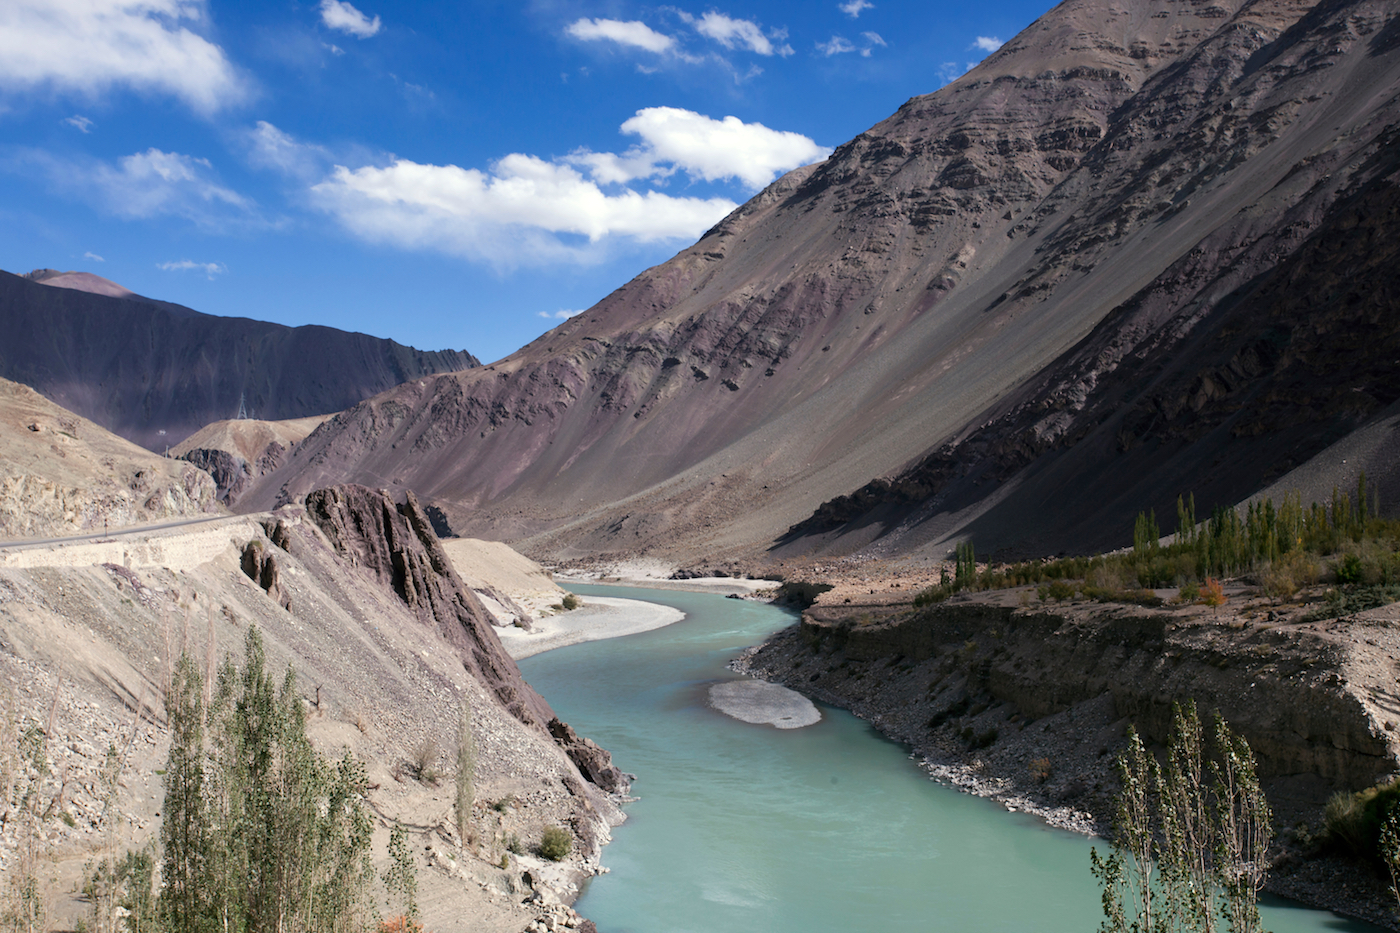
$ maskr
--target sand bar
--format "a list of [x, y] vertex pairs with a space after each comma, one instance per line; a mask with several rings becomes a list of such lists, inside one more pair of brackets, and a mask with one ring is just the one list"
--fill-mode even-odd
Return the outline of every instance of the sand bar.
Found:
[[581, 609], [536, 620], [530, 633], [515, 627], [497, 628], [503, 646], [513, 659], [518, 660], [553, 649], [595, 640], [612, 638], [654, 630], [681, 621], [686, 613], [670, 607], [638, 600], [611, 597], [587, 596]]
[[721, 712], [743, 722], [772, 725], [780, 729], [795, 729], [815, 724], [821, 720], [821, 714], [810, 699], [795, 691], [777, 684], [756, 680], [734, 680], [714, 684], [709, 691], [711, 705]]

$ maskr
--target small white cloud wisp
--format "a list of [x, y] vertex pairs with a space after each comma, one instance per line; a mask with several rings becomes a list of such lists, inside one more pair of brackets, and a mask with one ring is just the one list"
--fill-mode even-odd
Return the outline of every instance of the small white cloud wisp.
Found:
[[224, 264], [216, 262], [201, 263], [186, 259], [175, 261], [158, 263], [156, 268], [166, 271], [190, 271], [195, 270], [204, 272], [207, 278], [212, 281], [215, 275], [227, 273], [227, 268]]
[[84, 134], [90, 134], [93, 121], [85, 116], [79, 115], [74, 115], [63, 120], [62, 122], [74, 127]]
[[657, 54], [663, 54], [673, 49], [675, 41], [672, 37], [656, 31], [639, 21], [622, 21], [610, 19], [594, 19], [582, 18], [566, 26], [566, 32], [574, 38], [585, 41], [609, 41], [620, 45], [638, 48]]
[[873, 9], [875, 5], [865, 0], [849, 0], [849, 2], [840, 3], [838, 7], [840, 11], [853, 18], [858, 18], [861, 12], [868, 9]]
[[780, 172], [826, 158], [831, 150], [798, 133], [773, 130], [759, 123], [745, 123], [732, 115], [719, 120], [681, 108], [655, 107], [642, 109], [620, 126], [623, 133], [641, 137], [643, 144], [620, 154], [577, 151], [568, 157], [570, 163], [586, 166], [593, 178], [605, 184], [623, 183], [640, 178], [667, 176], [679, 170], [705, 182], [735, 178], [751, 189], [759, 189], [773, 180]]
[[717, 42], [728, 49], [746, 49], [762, 56], [778, 55], [784, 57], [794, 54], [793, 48], [787, 44], [776, 45], [773, 40], [781, 41], [787, 37], [784, 31], [773, 31], [771, 39], [755, 21], [736, 19], [711, 10], [698, 18], [683, 14], [683, 19], [692, 24], [697, 32]]
[[375, 35], [383, 29], [380, 17], [376, 15], [372, 19], [348, 2], [341, 0], [322, 0], [320, 6], [321, 20], [326, 27], [364, 39]]
[[578, 310], [566, 310], [562, 309], [552, 313], [542, 311], [537, 313], [539, 317], [547, 319], [567, 319], [582, 313], [582, 309]]
[[972, 46], [988, 53], [997, 51], [1004, 43], [999, 38], [993, 37], [977, 36]]
[[90, 251], [83, 253], [83, 258], [96, 262], [105, 262], [105, 258]]

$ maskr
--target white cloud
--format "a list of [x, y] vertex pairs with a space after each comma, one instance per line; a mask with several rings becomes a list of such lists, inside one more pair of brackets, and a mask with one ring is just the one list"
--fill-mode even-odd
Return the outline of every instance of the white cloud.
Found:
[[637, 47], [661, 55], [674, 47], [675, 41], [672, 37], [655, 31], [640, 21], [622, 21], [610, 19], [595, 19], [581, 18], [568, 26], [565, 31], [575, 38], [586, 41], [601, 40], [611, 41], [621, 45]]
[[845, 13], [853, 18], [857, 18], [863, 10], [873, 9], [875, 5], [865, 0], [849, 0], [849, 2], [841, 3], [838, 8]]
[[330, 153], [323, 147], [302, 142], [267, 121], [258, 121], [253, 129], [246, 133], [249, 162], [255, 167], [273, 169], [281, 173], [307, 181], [322, 177], [331, 160]]
[[182, 271], [199, 270], [204, 272], [209, 280], [213, 280], [215, 275], [226, 273], [227, 269], [225, 265], [217, 262], [201, 263], [192, 261], [188, 259], [157, 264], [157, 268], [166, 271]]
[[99, 262], [105, 262], [105, 258], [90, 251], [83, 253], [83, 257], [92, 261]]
[[61, 122], [75, 127], [81, 132], [85, 134], [89, 134], [93, 121], [85, 116], [75, 115], [65, 119]]
[[336, 56], [342, 56], [347, 53], [338, 46], [332, 43], [322, 43], [323, 47]]
[[110, 162], [90, 159], [60, 159], [40, 150], [21, 150], [9, 157], [1, 167], [20, 174], [44, 173], [58, 194], [90, 204], [108, 213], [128, 219], [143, 219], [161, 216], [180, 216], [207, 230], [222, 230], [269, 226], [254, 203], [219, 183], [208, 160], [152, 148]]
[[[589, 260], [601, 251], [596, 247], [606, 238], [625, 238], [643, 242], [696, 237], [737, 206], [725, 198], [672, 197], [655, 191], [607, 194], [572, 167], [521, 154], [510, 154], [494, 164], [489, 172], [455, 166], [426, 165], [399, 158], [386, 167], [336, 168], [329, 177], [312, 188], [312, 195], [346, 228], [363, 239], [417, 249], [431, 249], [485, 260], [504, 266], [560, 260]], [[588, 247], [570, 244], [570, 236], [587, 238]]]
[[378, 33], [382, 29], [381, 18], [376, 15], [372, 20], [351, 4], [342, 0], [322, 0], [320, 7], [322, 21], [328, 28], [347, 33], [362, 39], [368, 38]]
[[47, 90], [94, 96], [118, 87], [172, 95], [201, 113], [212, 113], [244, 98], [245, 86], [221, 48], [192, 31], [186, 24], [197, 25], [206, 20], [203, 0], [5, 0], [0, 3], [0, 90], [27, 94]]
[[955, 62], [943, 62], [938, 69], [938, 76], [946, 83], [950, 83], [955, 80], [971, 68], [972, 64], [964, 67]]
[[1004, 43], [999, 38], [993, 37], [978, 36], [973, 44], [974, 47], [989, 53], [994, 52], [1000, 48]]
[[[744, 48], [764, 56], [778, 55], [783, 56], [791, 55], [794, 51], [790, 45], [775, 46], [759, 25], [753, 21], [733, 18], [721, 13], [710, 11], [697, 19], [688, 15], [682, 16], [686, 21], [692, 23], [697, 32], [714, 40], [729, 49]], [[780, 41], [786, 37], [786, 33], [779, 31], [773, 34]]]
[[840, 36], [833, 35], [830, 41], [816, 44], [817, 50], [827, 57], [855, 51], [856, 47], [848, 40]]
[[587, 166], [594, 179], [604, 184], [619, 183], [646, 177], [671, 174], [678, 169], [706, 182], [735, 178], [754, 190], [768, 184], [780, 172], [826, 158], [832, 152], [799, 133], [773, 130], [759, 123], [746, 123], [731, 115], [720, 121], [688, 110], [666, 107], [643, 108], [621, 126], [622, 133], [640, 136], [644, 143], [621, 154], [597, 153], [581, 150], [568, 157], [570, 163]]
[[823, 43], [816, 43], [816, 49], [826, 57], [858, 51], [862, 57], [870, 57], [875, 46], [884, 47], [888, 45], [878, 33], [864, 31], [861, 35], [865, 43], [860, 47], [840, 35], [833, 35], [830, 41]]
[[566, 319], [582, 313], [582, 309], [578, 310], [565, 310], [561, 309], [553, 313], [547, 312], [538, 312], [538, 316], [548, 319]]

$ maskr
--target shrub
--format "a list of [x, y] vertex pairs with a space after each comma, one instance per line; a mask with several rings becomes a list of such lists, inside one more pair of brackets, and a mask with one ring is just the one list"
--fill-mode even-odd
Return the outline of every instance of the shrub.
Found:
[[430, 738], [424, 738], [415, 749], [410, 761], [410, 769], [414, 777], [421, 782], [436, 785], [441, 779], [441, 773], [436, 767], [436, 762], [440, 755], [440, 749], [436, 741]]
[[574, 610], [582, 606], [583, 602], [580, 597], [572, 593], [566, 593], [562, 600], [561, 604], [564, 609], [568, 611]]
[[1199, 598], [1200, 590], [1199, 586], [1195, 580], [1187, 580], [1181, 584], [1178, 594], [1178, 603], [1185, 604], [1192, 604]]
[[1044, 757], [1033, 760], [1029, 766], [1031, 777], [1037, 783], [1043, 783], [1048, 780], [1052, 773], [1052, 766], [1049, 758]]
[[573, 840], [571, 834], [564, 828], [557, 826], [549, 826], [544, 829], [539, 850], [541, 856], [553, 861], [559, 861], [567, 857], [571, 853]]
[[1400, 801], [1400, 779], [1352, 793], [1340, 792], [1331, 797], [1325, 810], [1325, 825], [1329, 841], [1358, 857], [1378, 861], [1382, 860], [1380, 845], [1381, 827], [1391, 806]]

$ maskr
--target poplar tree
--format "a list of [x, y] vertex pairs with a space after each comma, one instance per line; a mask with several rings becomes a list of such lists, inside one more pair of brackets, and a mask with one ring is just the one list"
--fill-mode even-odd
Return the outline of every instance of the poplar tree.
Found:
[[1266, 849], [1272, 838], [1271, 812], [1258, 781], [1253, 754], [1244, 738], [1232, 732], [1218, 712], [1214, 719], [1212, 756], [1207, 759], [1195, 704], [1190, 702], [1184, 707], [1173, 704], [1173, 731], [1164, 766], [1148, 753], [1135, 729], [1129, 729], [1128, 745], [1118, 760], [1121, 789], [1117, 800], [1111, 852], [1105, 857], [1091, 849], [1092, 871], [1103, 889], [1104, 933], [1262, 933], [1257, 904], [1265, 873]]

